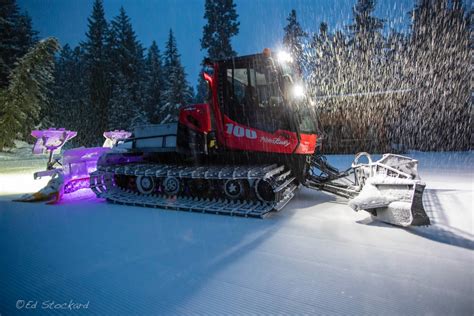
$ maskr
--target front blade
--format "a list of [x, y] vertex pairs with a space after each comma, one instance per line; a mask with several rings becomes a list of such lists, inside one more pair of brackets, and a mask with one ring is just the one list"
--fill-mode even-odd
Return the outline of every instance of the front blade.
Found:
[[416, 226], [431, 225], [430, 220], [424, 208], [422, 198], [425, 187], [425, 185], [423, 184], [416, 184], [415, 186], [413, 199], [411, 207], [411, 211], [413, 218], [412, 224], [410, 224]]
[[413, 225], [413, 226], [430, 225], [430, 221], [424, 209], [422, 199], [424, 189], [426, 185], [417, 180], [402, 179], [379, 175], [369, 180], [356, 198], [352, 199], [348, 204], [355, 210], [365, 210], [378, 220], [391, 224], [405, 227]]
[[57, 171], [52, 176], [52, 177], [44, 188], [35, 193], [30, 194], [26, 194], [17, 199], [12, 200], [14, 201], [19, 202], [32, 202], [47, 201], [51, 203], [55, 203], [60, 200], [63, 192], [64, 184], [64, 177], [62, 173]]

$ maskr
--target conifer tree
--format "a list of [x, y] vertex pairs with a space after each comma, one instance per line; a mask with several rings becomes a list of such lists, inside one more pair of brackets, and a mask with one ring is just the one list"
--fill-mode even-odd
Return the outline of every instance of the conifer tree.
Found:
[[[236, 52], [233, 50], [231, 42], [232, 37], [237, 35], [239, 31], [240, 22], [237, 21], [238, 17], [236, 10], [236, 6], [233, 0], [206, 0], [205, 5], [205, 12], [204, 17], [207, 21], [207, 23], [203, 28], [203, 36], [201, 40], [201, 49], [206, 50], [206, 56], [212, 60], [222, 59], [236, 56]], [[204, 102], [207, 97], [208, 90], [207, 84], [200, 74], [198, 82], [196, 97], [196, 103]]]
[[88, 20], [88, 30], [86, 34], [86, 39], [82, 44], [84, 52], [84, 62], [87, 68], [86, 74], [88, 90], [88, 103], [84, 109], [83, 121], [88, 125], [88, 133], [84, 136], [84, 145], [97, 145], [101, 143], [103, 133], [107, 128], [107, 124], [109, 112], [108, 109], [111, 90], [110, 84], [109, 67], [110, 63], [106, 43], [108, 32], [108, 25], [105, 16], [102, 0], [94, 0], [92, 13]]
[[54, 108], [49, 115], [53, 125], [57, 127], [66, 127], [69, 129], [73, 129], [67, 124], [69, 120], [67, 116], [69, 115], [68, 107], [73, 98], [72, 93], [72, 87], [78, 84], [71, 79], [73, 58], [72, 56], [73, 52], [69, 44], [64, 45], [55, 61], [55, 70], [54, 74], [55, 80], [53, 87], [55, 97], [54, 100]]
[[184, 67], [182, 66], [175, 38], [171, 29], [170, 30], [169, 35], [164, 56], [164, 67], [167, 78], [166, 88], [163, 94], [163, 104], [160, 110], [160, 121], [163, 123], [172, 122], [176, 122], [178, 118], [178, 108], [192, 101], [193, 96], [192, 96], [191, 91], [187, 82]]
[[113, 129], [119, 128], [124, 129], [129, 129], [132, 124], [132, 119], [135, 112], [144, 113], [144, 102], [142, 92], [143, 70], [144, 66], [143, 53], [143, 48], [140, 42], [138, 41], [130, 20], [122, 6], [118, 15], [111, 22], [108, 46], [110, 56], [110, 70], [112, 86], [112, 94], [111, 101], [109, 105], [108, 128]]
[[333, 73], [333, 66], [330, 60], [332, 53], [332, 34], [329, 33], [327, 23], [322, 22], [319, 28], [319, 32], [313, 35], [310, 45], [311, 50], [307, 53], [309, 54], [308, 63], [309, 72], [308, 79], [311, 94], [315, 97], [331, 94], [330, 89]]
[[358, 0], [353, 9], [353, 23], [347, 27], [351, 33], [349, 38], [349, 42], [353, 64], [354, 88], [353, 92], [377, 91], [383, 90], [386, 77], [384, 65], [384, 52], [385, 40], [381, 32], [384, 21], [374, 16], [376, 0]]
[[83, 58], [84, 52], [80, 46], [72, 49], [67, 43], [61, 51], [60, 56], [56, 59], [55, 82], [53, 90], [54, 94], [54, 106], [53, 110], [50, 114], [51, 119], [55, 127], [63, 127], [71, 130], [78, 131], [78, 135], [70, 142], [78, 147], [84, 145], [83, 141], [83, 137], [89, 133], [87, 123], [83, 120], [84, 112], [88, 103], [88, 98], [85, 66], [83, 62]]
[[202, 73], [199, 73], [198, 77], [198, 81], [196, 89], [196, 94], [194, 102], [195, 103], [197, 104], [207, 102], [207, 100], [209, 96], [209, 89], [208, 84], [204, 79], [202, 76]]
[[135, 127], [150, 124], [152, 124], [152, 121], [151, 123], [147, 114], [144, 110], [139, 108], [135, 108], [133, 117], [131, 121], [131, 124], [129, 128], [131, 130], [133, 130]]
[[283, 44], [288, 51], [293, 57], [301, 72], [304, 70], [306, 61], [304, 53], [304, 42], [307, 36], [307, 32], [304, 32], [300, 24], [297, 20], [296, 11], [293, 9], [290, 13], [287, 19], [288, 23], [284, 28], [284, 33]]
[[194, 102], [195, 102], [196, 98], [195, 90], [194, 89], [191, 85], [187, 84], [186, 83], [187, 87], [187, 92], [185, 102], [185, 104], [190, 104]]
[[[370, 97], [370, 93], [383, 90], [385, 68], [383, 51], [384, 43], [380, 35], [375, 42], [375, 32], [353, 33], [348, 34], [338, 31], [332, 34], [328, 31], [327, 25], [322, 24], [318, 34], [314, 36], [310, 46], [312, 53], [305, 52], [306, 56], [311, 56], [309, 63], [309, 72], [310, 92], [316, 100], [321, 124], [327, 135], [325, 149], [331, 152], [378, 151], [383, 151], [388, 144], [386, 133], [386, 123], [385, 118], [393, 116], [393, 113], [382, 114], [387, 109], [390, 98], [384, 97]], [[363, 20], [358, 18], [359, 10], [354, 9], [354, 23]], [[355, 8], [359, 8], [360, 3], [365, 1], [359, 1]], [[351, 142], [340, 142], [350, 138]], [[364, 15], [366, 20], [372, 19]], [[378, 46], [372, 45], [378, 42]], [[351, 29], [350, 25], [347, 29]]]
[[[357, 85], [362, 86], [361, 81], [366, 81], [365, 85], [373, 91], [376, 91], [382, 88], [375, 83], [382, 83], [384, 78], [382, 60], [383, 62], [383, 50], [385, 41], [381, 33], [384, 21], [378, 18], [373, 15], [375, 10], [376, 0], [358, 0], [353, 9], [353, 23], [347, 27], [350, 31], [350, 42], [352, 53], [352, 57], [354, 61], [354, 73], [357, 77]], [[368, 85], [367, 80], [371, 80]], [[362, 91], [353, 91], [357, 93]]]
[[39, 122], [41, 109], [49, 104], [49, 85], [53, 82], [54, 60], [54, 55], [60, 47], [58, 41], [52, 37], [39, 42], [31, 48], [29, 52], [19, 59], [18, 64], [11, 74], [8, 88], [0, 91], [0, 95], [3, 106], [0, 110], [0, 145], [0, 150], [13, 146], [13, 140], [20, 138], [25, 139]]
[[374, 16], [373, 15], [376, 5], [376, 0], [358, 0], [356, 4], [352, 9], [353, 13], [354, 20], [353, 24], [349, 25], [348, 28], [351, 32], [353, 36], [367, 33], [373, 37], [375, 32], [380, 32], [383, 28], [383, 20]]
[[236, 55], [236, 53], [233, 49], [231, 43], [231, 38], [238, 34], [240, 22], [237, 21], [238, 15], [236, 11], [236, 6], [233, 0], [206, 0], [205, 5], [205, 12], [204, 17], [207, 21], [207, 23], [203, 28], [203, 37], [201, 40], [201, 47], [207, 51], [207, 56], [212, 60], [229, 58]]
[[112, 66], [114, 71], [120, 71], [131, 83], [138, 90], [139, 81], [143, 65], [143, 48], [136, 35], [133, 29], [130, 18], [126, 14], [125, 9], [121, 6], [119, 13], [119, 15], [114, 18], [111, 23], [107, 47], [110, 51]]
[[37, 40], [37, 32], [33, 30], [31, 19], [26, 12], [22, 14], [20, 12], [16, 0], [2, 0], [0, 7], [0, 88], [7, 86], [10, 72], [13, 69], [18, 58], [22, 57]]
[[160, 51], [155, 41], [153, 41], [152, 44], [148, 50], [145, 66], [145, 113], [151, 123], [159, 123], [159, 113], [162, 102], [164, 86], [162, 66], [162, 59]]
[[468, 150], [471, 142], [471, 129], [470, 125], [472, 106], [470, 79], [471, 74], [467, 69], [472, 69], [472, 43], [471, 22], [460, 1], [436, 0], [419, 0], [411, 13], [412, 19], [412, 30], [409, 55], [409, 75], [413, 83], [414, 95], [408, 107], [411, 119], [407, 121], [406, 130], [410, 132], [410, 137], [406, 140], [412, 148], [423, 150]]
[[110, 100], [110, 108], [114, 115], [110, 115], [108, 119], [108, 130], [122, 129], [123, 130], [129, 130], [132, 124], [132, 120], [136, 114], [137, 108], [132, 96], [134, 92], [132, 88], [132, 84], [128, 80], [123, 72], [118, 72], [115, 77], [115, 81], [112, 92], [112, 96]]
[[[316, 57], [310, 78], [316, 95], [330, 96], [316, 101], [323, 127], [328, 135], [324, 149], [332, 151], [385, 151], [390, 144], [398, 144], [400, 149], [435, 150], [464, 150], [469, 148], [471, 141], [470, 125], [471, 121], [472, 101], [469, 85], [469, 68], [472, 63], [470, 33], [473, 25], [459, 0], [419, 0], [411, 14], [412, 19], [411, 34], [404, 34], [389, 30], [386, 40], [382, 35], [383, 21], [373, 15], [376, 2], [359, 0], [354, 7], [354, 19], [347, 29], [349, 37], [339, 33], [329, 35], [327, 40], [323, 40], [322, 32], [316, 36], [312, 46]], [[352, 148], [346, 149], [339, 146], [342, 139], [351, 139]], [[327, 146], [330, 138], [337, 147]], [[358, 138], [364, 142], [357, 145]]]
[[35, 30], [33, 28], [32, 20], [27, 11], [20, 15], [18, 23], [17, 32], [17, 37], [19, 42], [20, 54], [21, 56], [29, 50], [38, 40], [37, 35], [38, 37], [38, 32]]

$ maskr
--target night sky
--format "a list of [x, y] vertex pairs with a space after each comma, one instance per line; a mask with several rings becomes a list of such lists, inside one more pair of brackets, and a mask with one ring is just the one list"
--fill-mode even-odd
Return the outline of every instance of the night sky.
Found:
[[[311, 32], [316, 31], [323, 20], [328, 23], [331, 29], [340, 28], [351, 22], [352, 7], [357, 0], [235, 0], [240, 23], [240, 31], [233, 41], [234, 50], [243, 55], [262, 51], [265, 46], [276, 49], [280, 46], [287, 17], [292, 8], [296, 9], [298, 18], [304, 29]], [[176, 35], [178, 46], [190, 83], [195, 84], [204, 52], [200, 51], [200, 40], [204, 23], [204, 0], [103, 0], [108, 21], [118, 14], [120, 6], [124, 7], [132, 22], [135, 31], [140, 41], [147, 47], [151, 44], [152, 40], [156, 40], [162, 53], [169, 29], [172, 28]], [[73, 46], [84, 40], [87, 27], [87, 18], [91, 13], [93, 0], [18, 0], [20, 7], [31, 15], [35, 29], [39, 31], [41, 37], [54, 36], [58, 38], [62, 45], [68, 43]], [[408, 13], [413, 6], [413, 0], [387, 0], [378, 2], [376, 14], [389, 22], [387, 26], [399, 30], [406, 29], [409, 22]]]

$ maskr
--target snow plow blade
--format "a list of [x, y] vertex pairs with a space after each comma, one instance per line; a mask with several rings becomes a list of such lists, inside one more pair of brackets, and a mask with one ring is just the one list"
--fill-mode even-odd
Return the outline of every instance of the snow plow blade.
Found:
[[118, 142], [131, 136], [131, 133], [123, 130], [107, 131], [103, 135], [106, 139], [102, 147], [92, 147], [86, 148], [82, 147], [70, 149], [64, 151], [61, 159], [54, 158], [53, 155], [60, 152], [65, 143], [76, 136], [77, 132], [67, 130], [63, 128], [57, 129], [52, 128], [45, 130], [35, 130], [30, 134], [37, 139], [31, 152], [36, 155], [48, 154], [49, 158], [47, 163], [46, 170], [40, 171], [34, 173], [34, 179], [45, 177], [52, 177], [46, 186], [37, 192], [24, 195], [13, 201], [20, 202], [35, 202], [46, 201], [50, 204], [54, 204], [60, 201], [63, 195], [71, 193], [81, 189], [88, 189], [90, 180], [88, 175], [97, 169], [97, 162], [100, 156], [108, 151]]
[[58, 202], [61, 198], [62, 193], [62, 189], [64, 182], [64, 178], [61, 172], [56, 172], [51, 175], [52, 177], [46, 186], [37, 192], [30, 194], [26, 194], [17, 199], [12, 200], [18, 202], [38, 202], [45, 201], [49, 204], [53, 204]]
[[[404, 227], [411, 226], [429, 225], [430, 221], [424, 209], [422, 199], [425, 184], [420, 180], [417, 169], [418, 161], [414, 159], [404, 156], [392, 154], [386, 154], [378, 161], [372, 162], [370, 155], [366, 153], [359, 153], [356, 157], [352, 165], [356, 178], [356, 182], [360, 185], [361, 189], [356, 197], [349, 201], [349, 206], [355, 210], [365, 210], [378, 220], [391, 224]], [[365, 156], [368, 160], [368, 163], [359, 163], [358, 159]]]
[[[424, 209], [422, 199], [425, 184], [420, 180], [417, 169], [418, 161], [409, 157], [392, 154], [384, 154], [380, 160], [373, 162], [369, 154], [365, 153], [358, 153], [352, 165], [356, 178], [356, 182], [360, 188], [358, 195], [349, 201], [349, 206], [355, 210], [364, 210], [370, 213], [374, 218], [387, 223], [403, 227], [412, 226], [429, 225], [430, 221]], [[366, 157], [369, 163], [359, 163], [358, 160], [362, 157]]]
[[[368, 212], [377, 220], [402, 227], [413, 226], [430, 225], [430, 220], [424, 209], [422, 199], [425, 184], [419, 179], [417, 168], [418, 161], [409, 157], [392, 154], [384, 154], [380, 160], [373, 162], [369, 154], [363, 152], [356, 155], [351, 167], [345, 171], [341, 172], [329, 164], [323, 156], [314, 156], [312, 162], [313, 172], [308, 176], [307, 187], [321, 190], [350, 199], [349, 206], [356, 211], [363, 210]], [[369, 162], [363, 164], [358, 161], [364, 156]]]
[[392, 181], [401, 179], [386, 177], [388, 178], [376, 180], [377, 178], [370, 179], [365, 185], [360, 194], [349, 202], [349, 206], [356, 211], [363, 210], [367, 211], [376, 219], [391, 224], [404, 227], [411, 226], [415, 226], [430, 225], [430, 221], [424, 209], [422, 201], [422, 197], [425, 186], [425, 184], [408, 180], [404, 183], [399, 181]]
[[61, 198], [59, 192], [54, 192], [47, 194], [44, 193], [40, 191], [38, 191], [38, 192], [30, 194], [26, 194], [17, 199], [12, 200], [15, 202], [48, 202], [45, 204], [56, 204]]

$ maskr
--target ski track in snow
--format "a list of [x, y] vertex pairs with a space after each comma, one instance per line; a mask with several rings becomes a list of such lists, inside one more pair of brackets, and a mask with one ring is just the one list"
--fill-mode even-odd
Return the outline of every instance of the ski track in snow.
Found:
[[[58, 314], [93, 314], [108, 315], [131, 314], [393, 314], [473, 315], [474, 311], [474, 276], [473, 187], [474, 160], [472, 153], [432, 153], [412, 152], [408, 155], [420, 161], [419, 172], [426, 185], [424, 206], [433, 223], [430, 227], [399, 228], [373, 221], [366, 212], [352, 212], [344, 199], [303, 188], [282, 211], [263, 220], [112, 205], [95, 199], [91, 192], [81, 191], [68, 196], [57, 206], [11, 202], [12, 198], [41, 188], [48, 179], [33, 180], [32, 173], [43, 168], [44, 160], [0, 161], [0, 315], [11, 315], [19, 312], [14, 305], [19, 300], [39, 301], [36, 312], [52, 312], [41, 308], [41, 303], [45, 301], [90, 303], [88, 309], [72, 311], [52, 310]], [[348, 167], [353, 159], [347, 155], [329, 156], [330, 162], [341, 168]]]

